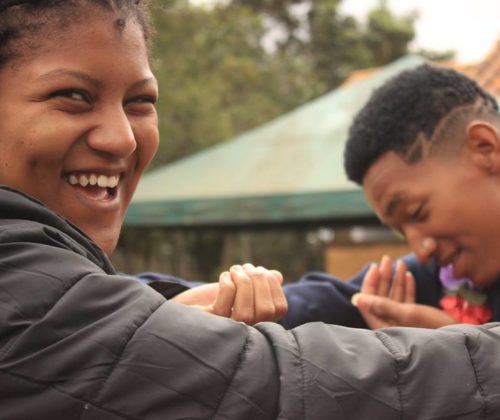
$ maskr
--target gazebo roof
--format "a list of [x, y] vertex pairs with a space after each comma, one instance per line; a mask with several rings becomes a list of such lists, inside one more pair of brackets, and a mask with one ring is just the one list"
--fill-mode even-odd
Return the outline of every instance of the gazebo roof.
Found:
[[138, 188], [125, 221], [126, 225], [161, 226], [241, 225], [248, 224], [314, 222], [342, 222], [374, 218], [359, 188], [347, 180], [343, 168], [343, 152], [348, 130], [354, 116], [367, 100], [373, 89], [400, 71], [417, 66], [425, 61], [421, 57], [408, 55], [386, 66], [369, 78], [341, 87], [265, 124], [220, 144], [150, 172], [144, 176]]

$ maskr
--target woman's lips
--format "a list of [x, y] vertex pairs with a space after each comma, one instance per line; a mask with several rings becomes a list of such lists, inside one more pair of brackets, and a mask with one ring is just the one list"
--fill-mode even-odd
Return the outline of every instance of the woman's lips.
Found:
[[105, 188], [97, 186], [89, 186], [83, 187], [79, 185], [72, 185], [72, 187], [76, 189], [79, 193], [92, 200], [99, 201], [108, 201], [113, 199], [116, 195], [116, 188]]

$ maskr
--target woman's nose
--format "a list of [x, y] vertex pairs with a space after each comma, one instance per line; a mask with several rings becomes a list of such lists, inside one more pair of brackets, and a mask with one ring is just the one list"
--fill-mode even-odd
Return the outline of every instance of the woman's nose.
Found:
[[131, 155], [135, 151], [137, 144], [135, 136], [130, 122], [127, 115], [124, 110], [121, 108], [119, 109], [101, 113], [99, 124], [87, 134], [87, 142], [88, 146], [97, 151], [111, 155], [115, 157], [125, 158]]

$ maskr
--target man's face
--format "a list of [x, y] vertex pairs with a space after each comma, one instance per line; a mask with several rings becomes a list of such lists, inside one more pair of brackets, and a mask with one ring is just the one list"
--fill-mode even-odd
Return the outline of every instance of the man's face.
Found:
[[423, 262], [433, 257], [443, 266], [452, 264], [455, 278], [468, 277], [479, 286], [488, 286], [500, 278], [500, 224], [498, 220], [500, 212], [500, 189], [497, 178], [475, 164], [468, 152], [464, 151], [458, 157], [446, 160], [435, 157], [425, 157], [416, 164], [407, 164], [403, 158], [393, 152], [386, 153], [374, 163], [365, 176], [363, 186], [368, 201], [383, 222], [403, 233], [412, 249]]

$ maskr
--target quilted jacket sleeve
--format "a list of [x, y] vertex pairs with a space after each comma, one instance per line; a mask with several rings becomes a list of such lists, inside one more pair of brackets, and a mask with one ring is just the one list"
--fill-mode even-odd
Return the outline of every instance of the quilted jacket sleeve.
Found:
[[86, 420], [145, 419], [229, 419], [233, 420], [284, 419], [341, 419], [372, 420], [450, 418], [456, 419], [497, 418], [500, 411], [500, 359], [494, 356], [500, 348], [500, 327], [493, 324], [485, 327], [453, 327], [441, 330], [391, 329], [375, 332], [315, 323], [287, 331], [277, 324], [263, 323], [254, 328], [164, 300], [159, 294], [138, 282], [107, 273], [85, 255], [85, 251], [43, 226], [16, 227], [13, 237], [0, 236], [0, 417], [11, 420], [44, 419]]

